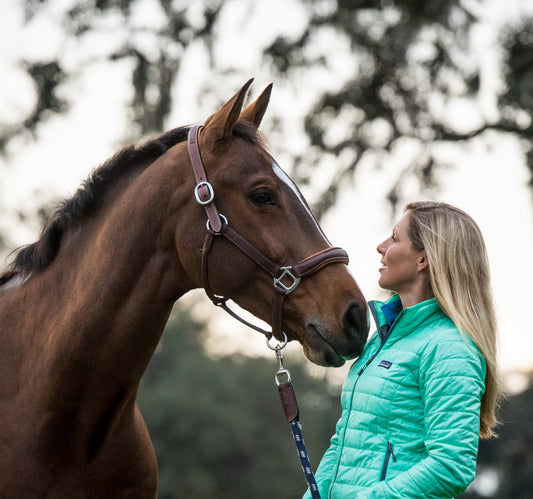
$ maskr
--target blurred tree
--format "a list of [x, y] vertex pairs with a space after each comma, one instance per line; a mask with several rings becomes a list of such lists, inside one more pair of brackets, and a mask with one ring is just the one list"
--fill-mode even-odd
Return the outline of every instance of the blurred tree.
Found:
[[[334, 159], [336, 167], [328, 181], [319, 180], [316, 210], [321, 213], [333, 204], [339, 189], [363, 161], [379, 166], [389, 157], [401, 152], [406, 161], [396, 168], [388, 197], [390, 204], [395, 207], [407, 182], [415, 181], [425, 190], [438, 185], [436, 172], [447, 162], [440, 152], [443, 143], [465, 143], [481, 136], [489, 144], [495, 142], [495, 133], [515, 136], [521, 142], [533, 180], [532, 118], [533, 114], [531, 61], [533, 54], [532, 20], [522, 16], [518, 24], [505, 26], [492, 58], [500, 58], [499, 71], [501, 83], [493, 95], [494, 109], [482, 104], [484, 59], [474, 48], [475, 32], [486, 19], [486, 10], [495, 5], [483, 0], [294, 0], [286, 5], [306, 21], [289, 34], [270, 25], [257, 49], [271, 69], [278, 72], [280, 82], [291, 82], [295, 96], [304, 87], [314, 95], [305, 112], [305, 131], [308, 138], [295, 153], [295, 174], [300, 181], [312, 181], [310, 165], [319, 165]], [[261, 3], [244, 0], [197, 0], [193, 2], [164, 0], [89, 0], [64, 3], [57, 22], [63, 26], [65, 39], [86, 47], [98, 36], [107, 40], [112, 33], [116, 37], [84, 58], [80, 49], [77, 62], [59, 52], [56, 59], [26, 62], [25, 68], [36, 88], [35, 105], [18, 124], [0, 125], [0, 150], [4, 150], [11, 139], [27, 131], [34, 133], [49, 116], [69, 109], [67, 99], [61, 90], [73, 76], [95, 62], [129, 61], [130, 81], [133, 88], [131, 106], [137, 130], [129, 134], [140, 135], [164, 129], [175, 97], [173, 89], [185, 58], [200, 46], [208, 53], [210, 69], [198, 86], [204, 94], [227, 97], [226, 89], [219, 89], [222, 77], [240, 71], [238, 53], [231, 67], [217, 63], [216, 49], [223, 44], [228, 34], [224, 29], [238, 6], [243, 13], [243, 23], [252, 20]], [[32, 23], [54, 0], [25, 0], [26, 23]], [[324, 74], [332, 75], [334, 83], [316, 84]], [[287, 118], [280, 114], [273, 121], [282, 129]], [[455, 113], [457, 102], [466, 107], [467, 112]]]
[[[510, 396], [503, 402], [500, 413], [501, 426], [498, 430], [499, 438], [481, 441], [480, 444], [478, 464], [478, 475], [473, 487], [460, 498], [467, 499], [482, 499], [488, 497], [500, 498], [527, 499], [532, 498], [533, 484], [533, 428], [531, 424], [531, 416], [533, 409], [533, 374], [530, 374], [528, 386], [526, 390]], [[488, 480], [489, 490], [485, 489]]]
[[[158, 458], [160, 474], [159, 499], [189, 498], [215, 499], [230, 498], [292, 498], [301, 496], [306, 487], [289, 426], [283, 414], [274, 380], [277, 365], [275, 359], [251, 358], [243, 356], [214, 358], [207, 355], [202, 346], [204, 326], [196, 321], [182, 308], [176, 307], [178, 312], [168, 324], [158, 351], [154, 356], [141, 384], [138, 401], [150, 432]], [[289, 357], [285, 363], [291, 373], [298, 399], [307, 447], [315, 468], [328, 445], [340, 412], [339, 394], [332, 394], [327, 386], [307, 374], [301, 362]]]
[[[500, 71], [505, 75], [505, 84], [500, 88], [498, 108], [489, 118], [480, 100], [483, 58], [473, 50], [472, 41], [475, 29], [480, 25], [487, 2], [471, 2], [452, 0], [383, 0], [379, 1], [357, 0], [340, 1], [323, 3], [307, 1], [312, 11], [307, 29], [297, 39], [277, 38], [266, 52], [282, 75], [290, 79], [298, 67], [309, 64], [309, 52], [320, 33], [333, 28], [338, 36], [348, 40], [355, 70], [338, 87], [319, 96], [307, 115], [305, 126], [313, 150], [297, 157], [303, 179], [310, 177], [309, 160], [319, 164], [328, 156], [336, 158], [336, 175], [325, 189], [318, 208], [319, 212], [333, 205], [338, 190], [364, 159], [378, 167], [385, 157], [401, 150], [412, 159], [397, 170], [396, 179], [387, 198], [394, 209], [402, 193], [404, 183], [418, 181], [422, 190], [436, 186], [436, 170], [447, 161], [439, 154], [443, 143], [463, 143], [482, 135], [489, 136], [489, 131], [513, 134], [522, 139], [533, 180], [533, 156], [531, 146], [533, 127], [530, 89], [533, 83], [530, 61], [533, 47], [531, 21], [504, 28], [500, 47], [502, 54]], [[315, 64], [328, 65], [328, 47], [324, 47], [320, 58], [311, 60]], [[449, 112], [459, 102], [468, 107], [468, 112], [455, 116]], [[347, 126], [341, 133], [331, 134], [332, 124], [341, 119]]]

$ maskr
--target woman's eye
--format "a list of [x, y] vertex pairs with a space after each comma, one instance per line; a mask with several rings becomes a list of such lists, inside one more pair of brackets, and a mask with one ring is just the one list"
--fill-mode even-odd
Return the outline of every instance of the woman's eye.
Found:
[[273, 193], [266, 189], [253, 192], [249, 197], [252, 202], [258, 206], [271, 205], [275, 205], [276, 203], [275, 197]]

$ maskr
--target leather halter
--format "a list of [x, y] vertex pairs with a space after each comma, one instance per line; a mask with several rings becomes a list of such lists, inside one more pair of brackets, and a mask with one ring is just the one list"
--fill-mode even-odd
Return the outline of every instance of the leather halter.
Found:
[[[264, 335], [269, 339], [273, 336], [279, 340], [288, 339], [282, 329], [282, 308], [285, 297], [297, 288], [302, 277], [311, 275], [330, 263], [342, 263], [347, 265], [349, 260], [348, 255], [345, 250], [337, 247], [329, 247], [302, 260], [293, 266], [282, 266], [275, 262], [255, 247], [243, 236], [229, 225], [227, 219], [217, 211], [214, 200], [215, 196], [213, 187], [208, 181], [199, 150], [198, 137], [201, 126], [195, 124], [188, 133], [188, 150], [197, 184], [194, 190], [194, 194], [197, 202], [204, 207], [207, 217], [207, 232], [202, 249], [202, 281], [204, 290], [213, 303], [222, 308], [236, 319]], [[232, 243], [273, 277], [273, 285], [276, 293], [273, 301], [272, 324], [272, 332], [268, 332], [243, 319], [230, 309], [227, 305], [228, 298], [218, 296], [212, 291], [208, 276], [208, 256], [216, 236], [222, 236]]]

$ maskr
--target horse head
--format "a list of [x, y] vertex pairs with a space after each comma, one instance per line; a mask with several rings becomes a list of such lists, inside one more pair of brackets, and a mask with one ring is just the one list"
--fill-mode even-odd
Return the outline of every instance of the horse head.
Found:
[[[274, 328], [273, 303], [279, 303], [282, 330], [289, 340], [299, 340], [308, 359], [317, 364], [327, 366], [340, 366], [348, 359], [359, 355], [367, 338], [368, 326], [365, 299], [348, 269], [342, 250], [334, 250], [295, 184], [277, 163], [268, 150], [258, 128], [268, 105], [272, 86], [268, 86], [256, 100], [243, 110], [243, 105], [251, 79], [235, 95], [204, 123], [195, 139], [204, 170], [194, 190], [199, 203], [188, 203], [186, 221], [176, 232], [176, 243], [182, 266], [196, 287], [204, 287], [211, 297], [226, 297], [273, 326], [275, 335], [280, 339], [280, 332]], [[319, 261], [314, 269], [302, 277], [291, 270], [282, 270], [277, 285], [273, 275], [280, 269], [304, 268], [310, 257]], [[205, 202], [199, 199], [198, 187], [205, 188]], [[280, 268], [267, 272], [272, 265], [267, 262], [277, 262]], [[205, 258], [200, 258], [202, 244]], [[204, 240], [207, 231], [212, 235]]]

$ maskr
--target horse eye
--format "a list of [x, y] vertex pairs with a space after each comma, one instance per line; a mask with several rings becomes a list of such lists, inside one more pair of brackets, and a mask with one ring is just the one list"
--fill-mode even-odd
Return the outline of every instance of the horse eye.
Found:
[[250, 200], [256, 205], [258, 206], [271, 205], [275, 205], [276, 203], [275, 195], [271, 191], [267, 189], [262, 189], [254, 192], [249, 196]]

